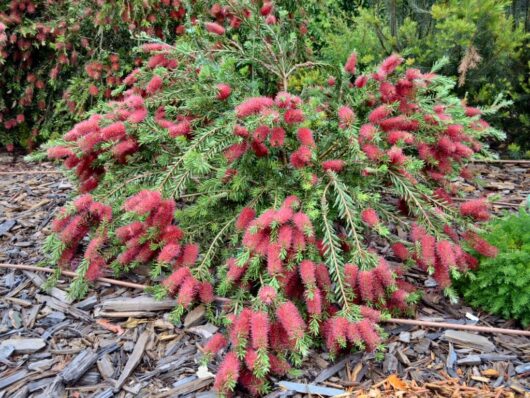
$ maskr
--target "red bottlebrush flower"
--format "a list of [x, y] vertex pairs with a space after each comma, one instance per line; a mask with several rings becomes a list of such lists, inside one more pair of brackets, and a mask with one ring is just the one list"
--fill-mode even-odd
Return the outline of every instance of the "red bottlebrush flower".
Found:
[[299, 268], [299, 272], [303, 283], [308, 286], [314, 286], [316, 282], [315, 265], [312, 261], [308, 260], [304, 260], [300, 263]]
[[380, 221], [377, 214], [375, 210], [371, 208], [367, 208], [361, 212], [361, 218], [364, 223], [372, 227], [378, 225]]
[[293, 167], [298, 169], [306, 166], [310, 163], [312, 154], [310, 149], [306, 146], [300, 146], [297, 150], [292, 153], [290, 157], [290, 162]]
[[191, 276], [189, 268], [185, 267], [182, 267], [173, 272], [173, 273], [162, 282], [162, 285], [167, 288], [170, 295], [174, 295], [178, 289], [185, 279]]
[[426, 235], [426, 231], [425, 228], [422, 227], [415, 223], [412, 224], [411, 233], [411, 239], [414, 243], [415, 242], [419, 241], [422, 237]]
[[254, 97], [250, 98], [243, 102], [235, 108], [236, 116], [239, 118], [244, 118], [258, 113], [265, 108], [270, 107], [274, 105], [274, 101], [270, 98], [266, 97]]
[[380, 343], [380, 338], [374, 328], [374, 324], [370, 321], [365, 319], [357, 323], [357, 327], [361, 336], [361, 337], [365, 344], [368, 352], [374, 351]]
[[299, 128], [297, 132], [297, 137], [301, 145], [303, 145], [309, 147], [313, 147], [315, 146], [315, 142], [313, 138], [313, 134], [311, 130], [308, 128]]
[[452, 228], [448, 225], [446, 225], [448, 224], [444, 225], [444, 233], [451, 238], [454, 242], [458, 242], [459, 240], [459, 238], [457, 232]]
[[276, 311], [276, 315], [278, 319], [282, 326], [285, 330], [290, 339], [295, 340], [303, 338], [306, 326], [297, 308], [291, 301], [287, 301], [279, 306]]
[[388, 287], [394, 285], [395, 280], [387, 262], [382, 258], [379, 259], [379, 264], [373, 271], [377, 280], [381, 283], [383, 287]]
[[356, 70], [357, 56], [357, 54], [356, 53], [352, 53], [348, 58], [345, 64], [344, 69], [346, 72], [352, 75], [354, 75]]
[[439, 287], [443, 289], [451, 285], [451, 278], [449, 272], [449, 268], [447, 267], [443, 264], [437, 258], [437, 260], [434, 267], [433, 278], [438, 284]]
[[392, 130], [387, 133], [387, 140], [389, 144], [393, 145], [401, 141], [407, 144], [412, 144], [414, 139], [414, 137], [409, 132], [398, 130]]
[[225, 357], [222, 362], [217, 372], [214, 384], [214, 389], [220, 392], [227, 392], [230, 386], [234, 386], [239, 378], [240, 368], [240, 363], [235, 352], [229, 352]]
[[227, 149], [224, 151], [224, 155], [229, 164], [233, 162], [245, 154], [248, 149], [248, 144], [245, 142], [241, 143], [237, 143], [232, 145]]
[[157, 258], [157, 261], [161, 263], [169, 263], [175, 259], [176, 258], [177, 258], [181, 251], [181, 246], [177, 243], [172, 243], [165, 245], [163, 248], [160, 252]]
[[382, 82], [380, 85], [379, 89], [381, 98], [381, 101], [385, 103], [389, 103], [393, 102], [396, 98], [397, 95], [396, 88], [394, 85], [388, 82]]
[[335, 86], [336, 82], [335, 78], [331, 76], [327, 79], [327, 82], [328, 86], [332, 87]]
[[216, 354], [225, 347], [226, 347], [227, 343], [228, 343], [225, 337], [221, 333], [217, 333], [211, 337], [206, 344], [203, 349], [206, 354], [214, 355]]
[[292, 217], [294, 213], [291, 207], [281, 207], [279, 210], [274, 213], [273, 221], [281, 225], [287, 223]]
[[60, 239], [63, 243], [68, 244], [78, 239], [79, 235], [83, 230], [83, 224], [84, 222], [81, 216], [77, 215], [77, 216], [72, 217], [70, 221], [62, 231], [60, 235]]
[[260, 245], [263, 240], [269, 241], [269, 234], [264, 231], [259, 231], [255, 233], [252, 233], [248, 228], [245, 234], [244, 234], [242, 242], [244, 246], [253, 251], [256, 251], [258, 246]]
[[459, 142], [457, 142], [453, 145], [455, 145], [455, 149], [454, 154], [453, 156], [457, 156], [461, 158], [467, 158], [471, 157], [474, 153], [474, 151], [470, 148], [463, 144]]
[[96, 258], [98, 259], [93, 259], [89, 264], [89, 266], [85, 275], [86, 278], [90, 281], [94, 281], [98, 278], [102, 276], [103, 272], [103, 268], [105, 268], [106, 264], [103, 258]]
[[358, 325], [359, 324], [350, 322], [347, 327], [346, 334], [348, 341], [353, 344], [357, 344], [361, 342], [362, 340], [358, 326]]
[[326, 292], [330, 290], [331, 286], [331, 280], [328, 269], [327, 268], [325, 264], [318, 264], [316, 267], [315, 274], [317, 282], [318, 287]]
[[387, 152], [387, 154], [391, 163], [399, 166], [404, 164], [407, 158], [403, 153], [403, 152], [402, 148], [396, 146], [392, 146]]
[[444, 267], [448, 269], [452, 267], [456, 266], [455, 252], [452, 245], [449, 241], [445, 240], [440, 240], [442, 241], [437, 242], [436, 249], [437, 254], [440, 262]]
[[97, 96], [99, 94], [99, 90], [98, 87], [93, 84], [92, 83], [89, 87], [89, 92], [90, 96]]
[[282, 109], [294, 109], [298, 107], [301, 103], [302, 101], [299, 97], [292, 95], [287, 92], [279, 92], [276, 96], [274, 101], [277, 106]]
[[392, 292], [390, 300], [390, 304], [391, 306], [396, 308], [401, 311], [407, 311], [409, 306], [406, 300], [407, 300], [408, 294], [405, 290], [400, 289], [393, 292]]
[[251, 221], [253, 221], [256, 215], [255, 210], [247, 207], [243, 208], [237, 219], [235, 223], [235, 226], [238, 231], [241, 231], [247, 228]]
[[254, 370], [256, 362], [258, 358], [257, 352], [253, 349], [250, 348], [246, 350], [246, 351], [244, 359], [246, 367], [250, 370]]
[[357, 77], [354, 83], [355, 87], [359, 88], [363, 88], [367, 83], [370, 77], [362, 75]]
[[199, 253], [199, 246], [196, 244], [189, 244], [184, 247], [182, 255], [181, 261], [184, 266], [189, 266], [193, 265], [196, 261]]
[[237, 262], [235, 258], [231, 258], [227, 260], [227, 265], [228, 269], [226, 277], [231, 282], [235, 282], [239, 280], [243, 275], [246, 271], [247, 268], [246, 265], [241, 267], [237, 265]]
[[322, 312], [322, 295], [320, 289], [316, 288], [311, 290], [311, 295], [312, 293], [311, 299], [308, 291], [306, 291], [305, 296], [305, 300], [307, 312], [312, 315], [320, 315]]
[[403, 58], [396, 54], [391, 55], [385, 59], [381, 65], [380, 70], [386, 75], [388, 75], [395, 71], [396, 68], [403, 62]]
[[364, 318], [369, 320], [375, 323], [379, 322], [381, 318], [381, 314], [380, 311], [378, 311], [369, 307], [362, 305], [360, 307], [360, 313], [363, 317]]
[[163, 82], [163, 80], [160, 76], [156, 75], [154, 75], [151, 79], [147, 85], [145, 90], [148, 95], [150, 95], [154, 94], [159, 91], [162, 86]]
[[249, 338], [250, 330], [250, 318], [252, 313], [250, 309], [244, 308], [241, 312], [233, 321], [232, 326], [230, 330], [230, 340], [233, 346], [238, 346], [241, 340]]
[[405, 77], [409, 80], [413, 80], [422, 78], [423, 75], [422, 74], [420, 70], [413, 68], [409, 68], [411, 69], [407, 69], [405, 73]]
[[49, 159], [58, 159], [67, 157], [71, 156], [75, 156], [72, 150], [68, 148], [61, 146], [57, 146], [55, 147], [49, 148], [47, 151], [47, 155]]
[[342, 160], [328, 160], [322, 162], [322, 168], [326, 171], [330, 170], [335, 172], [338, 173], [342, 171], [346, 163]]
[[189, 121], [190, 120], [184, 120], [172, 126], [168, 129], [169, 135], [170, 137], [174, 138], [178, 136], [180, 136], [187, 135], [191, 133], [191, 125]]
[[262, 349], [268, 348], [268, 337], [270, 325], [269, 320], [267, 313], [263, 312], [253, 312], [250, 320], [251, 330], [252, 347], [257, 350]]
[[145, 232], [145, 227], [143, 223], [139, 221], [135, 221], [135, 222], [119, 228], [116, 231], [116, 235], [120, 241], [124, 242], [134, 238], [138, 237]]
[[356, 116], [355, 115], [354, 111], [350, 108], [346, 106], [341, 106], [338, 111], [339, 125], [340, 129], [344, 129], [352, 125], [355, 121]]
[[208, 32], [218, 35], [224, 35], [225, 31], [224, 27], [217, 23], [213, 22], [207, 22], [206, 24], [205, 22], [205, 27]]
[[434, 195], [438, 198], [450, 204], [454, 203], [451, 197], [442, 187], [438, 188], [434, 191]]
[[198, 286], [198, 282], [193, 276], [188, 276], [181, 285], [177, 297], [177, 303], [181, 305], [186, 308], [190, 306], [194, 299], [197, 294]]
[[199, 284], [198, 292], [199, 294], [199, 298], [202, 303], [209, 304], [213, 302], [215, 298], [214, 295], [213, 287], [210, 283], [205, 281]]
[[256, 155], [256, 156], [261, 157], [268, 155], [269, 151], [267, 147], [262, 143], [258, 141], [254, 140], [253, 142], [252, 140], [251, 147], [252, 149]]
[[[51, 229], [52, 231], [58, 233], [62, 231], [70, 222], [72, 217], [70, 216], [67, 216], [63, 217], [57, 218], [52, 222]], [[65, 214], [60, 213], [63, 215]]]
[[477, 116], [482, 114], [482, 112], [480, 109], [472, 107], [466, 107], [464, 108], [465, 112], [465, 115], [469, 117], [472, 117]]
[[126, 163], [126, 157], [134, 153], [138, 150], [138, 143], [133, 139], [128, 139], [119, 143], [112, 148], [112, 152], [116, 159], [121, 163]]
[[357, 280], [359, 269], [356, 265], [347, 263], [349, 264], [344, 264], [344, 274], [346, 283], [353, 289], [355, 289], [357, 285]]
[[87, 246], [84, 256], [86, 259], [91, 260], [95, 260], [101, 257], [98, 251], [105, 242], [107, 238], [100, 236], [96, 236], [98, 237], [93, 238]]
[[280, 274], [282, 271], [282, 262], [280, 258], [281, 246], [277, 243], [271, 243], [268, 245], [267, 256], [267, 267], [268, 273], [272, 276]]
[[271, 131], [269, 127], [264, 125], [259, 125], [254, 132], [253, 136], [254, 140], [259, 142], [262, 143], [267, 138]]
[[359, 137], [364, 141], [371, 141], [375, 136], [377, 132], [376, 127], [371, 124], [366, 124], [362, 125], [359, 131]]
[[88, 211], [88, 210], [93, 202], [93, 197], [89, 194], [85, 194], [76, 198], [73, 203], [74, 206], [78, 212]]
[[289, 109], [285, 112], [284, 117], [284, 119], [287, 124], [292, 124], [301, 123], [305, 120], [303, 112], [299, 109]]
[[141, 122], [146, 118], [148, 113], [147, 109], [143, 108], [136, 110], [130, 114], [127, 118], [127, 120], [131, 123], [136, 124]]
[[361, 148], [369, 160], [376, 161], [381, 159], [382, 153], [380, 149], [376, 146], [371, 144], [365, 144]]
[[409, 257], [410, 255], [408, 250], [404, 244], [399, 242], [392, 244], [391, 248], [395, 255], [402, 261], [406, 261]]
[[258, 297], [260, 301], [266, 305], [272, 305], [277, 297], [277, 293], [274, 287], [265, 285], [260, 288], [258, 292]]
[[249, 133], [247, 129], [243, 126], [239, 125], [236, 125], [234, 128], [234, 132], [233, 130], [234, 135], [244, 138], [248, 138], [249, 137]]
[[435, 238], [430, 235], [425, 235], [420, 238], [421, 254], [421, 260], [425, 265], [429, 266], [433, 266], [435, 261]]
[[342, 317], [336, 317], [328, 320], [328, 324], [325, 338], [327, 347], [330, 352], [337, 352], [340, 348], [340, 343], [344, 344], [347, 340], [348, 320]]
[[272, 129], [272, 133], [271, 136], [269, 140], [271, 146], [274, 147], [280, 147], [284, 145], [284, 141], [285, 139], [286, 133], [284, 129], [280, 127], [276, 127]]
[[131, 197], [125, 202], [123, 206], [124, 210], [132, 212], [141, 215], [145, 214], [156, 208], [161, 204], [162, 198], [161, 193], [157, 191], [152, 191], [144, 190]]
[[461, 204], [460, 208], [460, 212], [462, 216], [468, 216], [472, 218], [477, 221], [487, 221], [490, 217], [488, 209], [488, 203], [483, 199], [475, 199]]
[[311, 222], [309, 218], [305, 213], [301, 212], [298, 212], [293, 215], [292, 219], [294, 224], [300, 231], [308, 236], [311, 236], [313, 232], [313, 227]]
[[221, 83], [217, 85], [218, 94], [217, 95], [217, 99], [223, 101], [227, 99], [231, 94], [231, 89], [230, 85], [223, 83]]
[[125, 125], [121, 122], [116, 122], [106, 127], [101, 130], [101, 135], [104, 140], [107, 141], [115, 139], [119, 139], [123, 138], [126, 134], [126, 130]]
[[447, 154], [452, 154], [456, 149], [455, 145], [448, 136], [442, 136], [438, 141], [437, 143], [438, 149]]
[[283, 376], [285, 375], [290, 371], [291, 367], [288, 362], [285, 361], [272, 354], [269, 354], [270, 371], [274, 374], [279, 376]]
[[374, 296], [374, 289], [373, 291], [374, 284], [374, 280], [372, 271], [360, 271], [358, 274], [358, 284], [360, 296], [363, 301], [368, 301], [373, 302], [375, 297]]
[[183, 232], [179, 227], [172, 225], [168, 225], [164, 230], [161, 235], [160, 240], [167, 244], [172, 242], [179, 241], [184, 237], [184, 233]]
[[264, 2], [263, 6], [261, 7], [260, 12], [262, 16], [266, 16], [270, 14], [273, 10], [274, 7], [272, 2]]
[[275, 219], [276, 211], [273, 209], [268, 209], [259, 216], [256, 220], [254, 224], [260, 229], [264, 229], [270, 226], [274, 220]]
[[277, 19], [275, 15], [269, 14], [265, 19], [266, 24], [271, 25], [273, 25], [277, 23]]
[[289, 250], [291, 246], [292, 240], [293, 231], [290, 225], [282, 225], [279, 230], [278, 235], [278, 243], [282, 249], [287, 250]]
[[469, 243], [472, 248], [480, 254], [486, 257], [496, 257], [498, 253], [498, 249], [494, 246], [490, 244], [475, 233], [471, 231], [466, 231], [464, 235], [464, 239]]

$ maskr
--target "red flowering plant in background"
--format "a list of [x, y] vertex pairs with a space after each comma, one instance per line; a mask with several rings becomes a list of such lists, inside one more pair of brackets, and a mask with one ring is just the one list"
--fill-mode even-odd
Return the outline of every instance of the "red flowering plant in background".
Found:
[[7, 0], [0, 3], [0, 144], [11, 150], [19, 143], [30, 150], [39, 141], [57, 133], [71, 122], [76, 121], [100, 99], [120, 98], [119, 92], [112, 91], [121, 85], [123, 76], [140, 63], [142, 59], [129, 50], [136, 45], [141, 35], [163, 39], [184, 33], [184, 18], [187, 12], [195, 11], [178, 0], [168, 0], [153, 2], [138, 0], [119, 2], [104, 0], [82, 0], [74, 2], [63, 0]]
[[[288, 17], [276, 3], [230, 2], [226, 7], [213, 3], [208, 17], [190, 24], [190, 41], [173, 45], [156, 42], [141, 47], [148, 57], [145, 65], [124, 78], [123, 98], [100, 106], [103, 111], [76, 125], [48, 149], [49, 158], [62, 159], [65, 167], [72, 170], [80, 191], [111, 207], [115, 216], [105, 225], [106, 241], [97, 248], [104, 259], [95, 273], [78, 266], [79, 281], [108, 271], [129, 272], [139, 265], [150, 265], [156, 297], [175, 296], [178, 304], [171, 316], [176, 320], [194, 305], [205, 303], [210, 321], [227, 327], [204, 344], [205, 361], [225, 352], [214, 386], [225, 395], [239, 385], [255, 394], [267, 390], [267, 375], [283, 375], [301, 363], [311, 348], [323, 347], [333, 355], [352, 349], [378, 350], [384, 337], [378, 322], [390, 313], [410, 312], [418, 295], [404, 276], [407, 267], [416, 267], [435, 279], [439, 287], [452, 297], [451, 279], [476, 266], [476, 260], [467, 252], [471, 249], [494, 256], [494, 248], [479, 238], [476, 222], [487, 219], [488, 203], [483, 200], [456, 205], [454, 182], [462, 173], [465, 163], [477, 152], [485, 151], [479, 139], [500, 134], [481, 119], [481, 112], [450, 96], [451, 81], [434, 73], [405, 67], [397, 54], [388, 57], [376, 71], [357, 71], [355, 54], [340, 66], [324, 65], [307, 57], [302, 38], [291, 35], [303, 24], [295, 12]], [[334, 83], [316, 82], [297, 92], [290, 91], [290, 78], [301, 68], [322, 68]], [[59, 262], [64, 251], [60, 232], [46, 242], [54, 261]], [[71, 263], [87, 250], [78, 244]], [[408, 233], [397, 234], [396, 225]]]

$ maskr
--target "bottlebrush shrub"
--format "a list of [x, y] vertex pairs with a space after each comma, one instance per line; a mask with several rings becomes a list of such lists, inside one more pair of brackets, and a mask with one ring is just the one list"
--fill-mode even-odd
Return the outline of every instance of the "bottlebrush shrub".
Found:
[[483, 234], [483, 238], [488, 244], [495, 245], [498, 250], [498, 255], [494, 258], [483, 257], [477, 247], [477, 254], [480, 260], [480, 267], [467, 275], [457, 285], [467, 301], [472, 305], [485, 310], [502, 316], [509, 319], [518, 319], [525, 327], [530, 325], [530, 293], [528, 287], [530, 283], [530, 214], [522, 209], [518, 214], [508, 215], [501, 219], [494, 220], [488, 225], [487, 233]]
[[[121, 274], [141, 264], [151, 266], [156, 296], [175, 295], [179, 304], [171, 315], [176, 319], [199, 302], [206, 304], [210, 321], [226, 325], [227, 335], [216, 335], [204, 345], [205, 359], [214, 359], [221, 350], [228, 350], [218, 370], [215, 387], [225, 395], [239, 385], [256, 394], [267, 390], [267, 375], [282, 375], [301, 363], [311, 348], [323, 346], [333, 355], [356, 347], [375, 351], [383, 342], [379, 319], [389, 313], [409, 311], [417, 295], [404, 277], [406, 267], [415, 266], [432, 275], [449, 295], [451, 278], [475, 266], [477, 261], [465, 250], [471, 245], [493, 256], [494, 249], [481, 243], [476, 222], [486, 219], [487, 201], [458, 205], [451, 200], [456, 191], [452, 183], [460, 174], [470, 177], [463, 165], [477, 152], [484, 152], [480, 138], [500, 135], [480, 118], [487, 111], [471, 108], [450, 94], [451, 81], [438, 75], [405, 68], [399, 55], [389, 56], [374, 72], [358, 70], [353, 55], [345, 68], [329, 66], [310, 58], [296, 13], [288, 14], [277, 3], [230, 2], [223, 13], [198, 21], [185, 40], [173, 45], [156, 42], [142, 47], [150, 56], [146, 65], [124, 80], [123, 100], [110, 102], [48, 147], [49, 158], [62, 159], [83, 192], [113, 208], [114, 215], [106, 228], [108, 238], [99, 251], [108, 267]], [[289, 88], [290, 75], [302, 68], [322, 69], [321, 76], [333, 76], [334, 85], [307, 85], [298, 93]], [[62, 237], [56, 233], [46, 241], [54, 262], [62, 256]], [[87, 279], [84, 267], [78, 267], [79, 280]], [[395, 233], [397, 225], [409, 235]], [[384, 258], [382, 246], [391, 247]]]

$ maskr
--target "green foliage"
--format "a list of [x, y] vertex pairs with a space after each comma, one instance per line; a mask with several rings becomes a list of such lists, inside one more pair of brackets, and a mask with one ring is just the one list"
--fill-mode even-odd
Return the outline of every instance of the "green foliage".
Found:
[[488, 231], [483, 237], [500, 250], [496, 258], [481, 258], [479, 268], [466, 276], [458, 284], [459, 288], [468, 302], [475, 307], [500, 315], [508, 319], [517, 319], [525, 326], [530, 325], [530, 267], [530, 214], [522, 209], [518, 214], [509, 215], [491, 222], [487, 227]]
[[449, 62], [440, 72], [459, 81], [455, 91], [472, 103], [490, 106], [500, 94], [513, 102], [513, 106], [489, 118], [491, 122], [509, 132], [511, 139], [525, 149], [530, 141], [530, 122], [528, 114], [530, 63], [529, 34], [525, 25], [525, 13], [514, 2], [506, 0], [434, 1], [423, 1], [401, 2], [395, 10], [389, 5], [397, 2], [388, 2], [385, 7], [379, 2], [364, 2], [363, 7], [350, 8], [345, 12], [332, 14], [333, 23], [325, 32], [326, 39], [321, 52], [325, 59], [334, 64], [342, 64], [351, 51], [357, 51], [360, 61], [368, 65], [393, 52], [397, 52], [423, 69], [429, 69], [439, 58], [448, 57]]

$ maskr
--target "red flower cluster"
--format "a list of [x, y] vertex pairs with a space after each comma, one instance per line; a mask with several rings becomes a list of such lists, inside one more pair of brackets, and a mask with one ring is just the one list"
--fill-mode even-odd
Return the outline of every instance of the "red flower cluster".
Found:
[[[99, 202], [94, 201], [91, 195], [85, 194], [74, 200], [74, 205], [75, 213], [71, 214], [67, 214], [65, 208], [53, 222], [51, 228], [65, 246], [58, 262], [60, 266], [65, 267], [71, 264], [78, 250], [82, 240], [93, 229], [97, 229], [100, 225], [111, 222], [112, 216], [112, 208]], [[92, 239], [85, 251], [85, 257], [89, 263], [87, 278], [93, 280], [100, 276], [102, 269], [106, 266], [106, 262], [97, 250], [105, 243], [107, 233], [103, 230], [99, 235]]]

